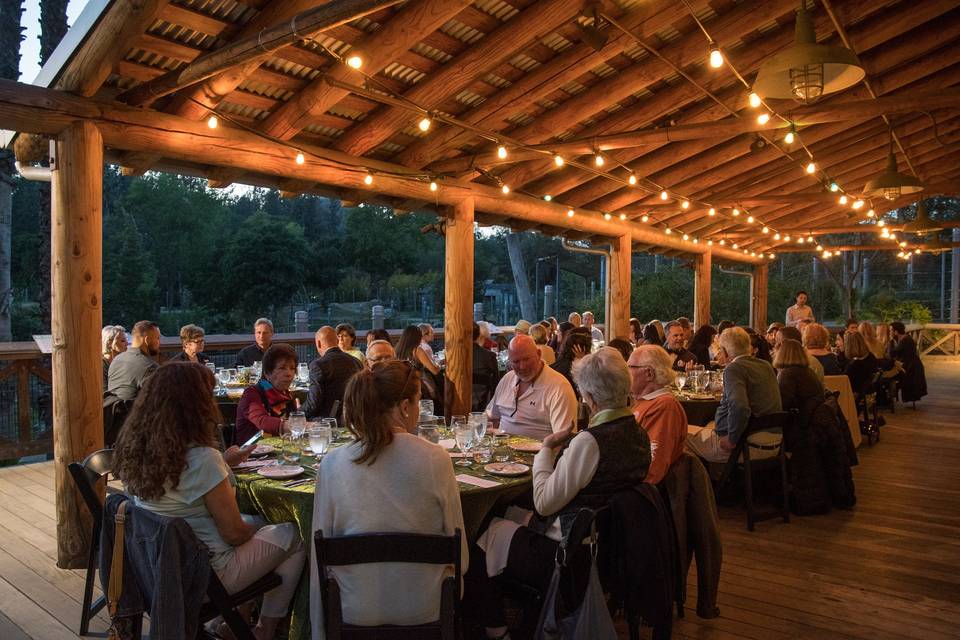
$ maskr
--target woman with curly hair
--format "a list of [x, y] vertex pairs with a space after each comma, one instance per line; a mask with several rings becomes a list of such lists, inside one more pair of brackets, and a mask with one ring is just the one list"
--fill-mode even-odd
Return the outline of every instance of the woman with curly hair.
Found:
[[286, 615], [304, 563], [306, 554], [296, 526], [291, 523], [264, 526], [263, 519], [240, 516], [231, 474], [217, 446], [216, 428], [220, 415], [213, 397], [214, 379], [209, 369], [200, 364], [175, 362], [159, 367], [147, 381], [135, 401], [116, 444], [113, 469], [137, 505], [163, 516], [183, 518], [210, 552], [210, 564], [230, 594], [240, 591], [271, 571], [281, 576], [282, 584], [264, 595], [260, 618], [253, 633], [259, 640], [274, 638], [278, 624]]

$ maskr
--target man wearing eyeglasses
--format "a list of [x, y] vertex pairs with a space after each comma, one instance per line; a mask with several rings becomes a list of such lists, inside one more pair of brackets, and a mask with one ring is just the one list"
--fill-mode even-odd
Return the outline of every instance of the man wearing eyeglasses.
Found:
[[508, 354], [511, 370], [500, 381], [492, 399], [485, 409], [492, 423], [508, 434], [525, 436], [542, 440], [549, 434], [569, 429], [576, 424], [577, 412], [577, 401], [573, 388], [563, 375], [544, 364], [534, 339], [527, 335], [518, 335], [509, 343]]

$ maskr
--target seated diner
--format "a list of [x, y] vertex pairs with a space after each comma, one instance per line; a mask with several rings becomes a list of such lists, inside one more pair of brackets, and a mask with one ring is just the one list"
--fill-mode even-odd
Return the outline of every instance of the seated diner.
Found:
[[294, 347], [284, 343], [275, 343], [267, 350], [263, 357], [261, 378], [257, 383], [246, 388], [239, 401], [237, 409], [235, 439], [237, 443], [245, 442], [259, 430], [277, 436], [283, 432], [284, 420], [296, 408], [297, 402], [290, 392], [290, 388], [297, 374], [298, 357]]
[[209, 359], [202, 351], [205, 344], [205, 334], [202, 328], [193, 324], [187, 324], [180, 329], [180, 338], [182, 346], [182, 350], [170, 358], [170, 361], [176, 361], [193, 362], [203, 364], [207, 363]]

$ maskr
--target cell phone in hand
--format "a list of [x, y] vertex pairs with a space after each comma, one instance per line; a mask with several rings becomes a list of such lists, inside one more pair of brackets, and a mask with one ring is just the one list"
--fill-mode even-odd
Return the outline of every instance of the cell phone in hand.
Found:
[[259, 430], [249, 439], [241, 446], [244, 448], [250, 446], [254, 444], [263, 437], [264, 433], [262, 430]]

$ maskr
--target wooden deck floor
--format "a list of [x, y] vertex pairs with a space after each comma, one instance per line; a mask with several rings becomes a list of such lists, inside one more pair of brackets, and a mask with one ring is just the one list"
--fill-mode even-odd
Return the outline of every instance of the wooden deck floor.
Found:
[[[960, 638], [960, 361], [926, 361], [930, 395], [914, 410], [905, 408], [890, 416], [878, 445], [860, 448], [860, 465], [854, 470], [859, 503], [854, 511], [793, 519], [789, 525], [776, 520], [759, 523], [755, 533], [746, 533], [742, 509], [721, 509], [725, 553], [720, 596], [721, 618], [700, 621], [692, 608], [676, 625], [674, 637], [703, 639], [856, 638], [879, 640]], [[0, 640], [76, 638], [83, 583], [81, 572], [56, 569], [55, 519], [52, 462], [0, 469]], [[91, 625], [95, 634], [103, 637], [107, 620], [102, 616]], [[695, 573], [691, 572], [690, 605], [695, 605]]]

